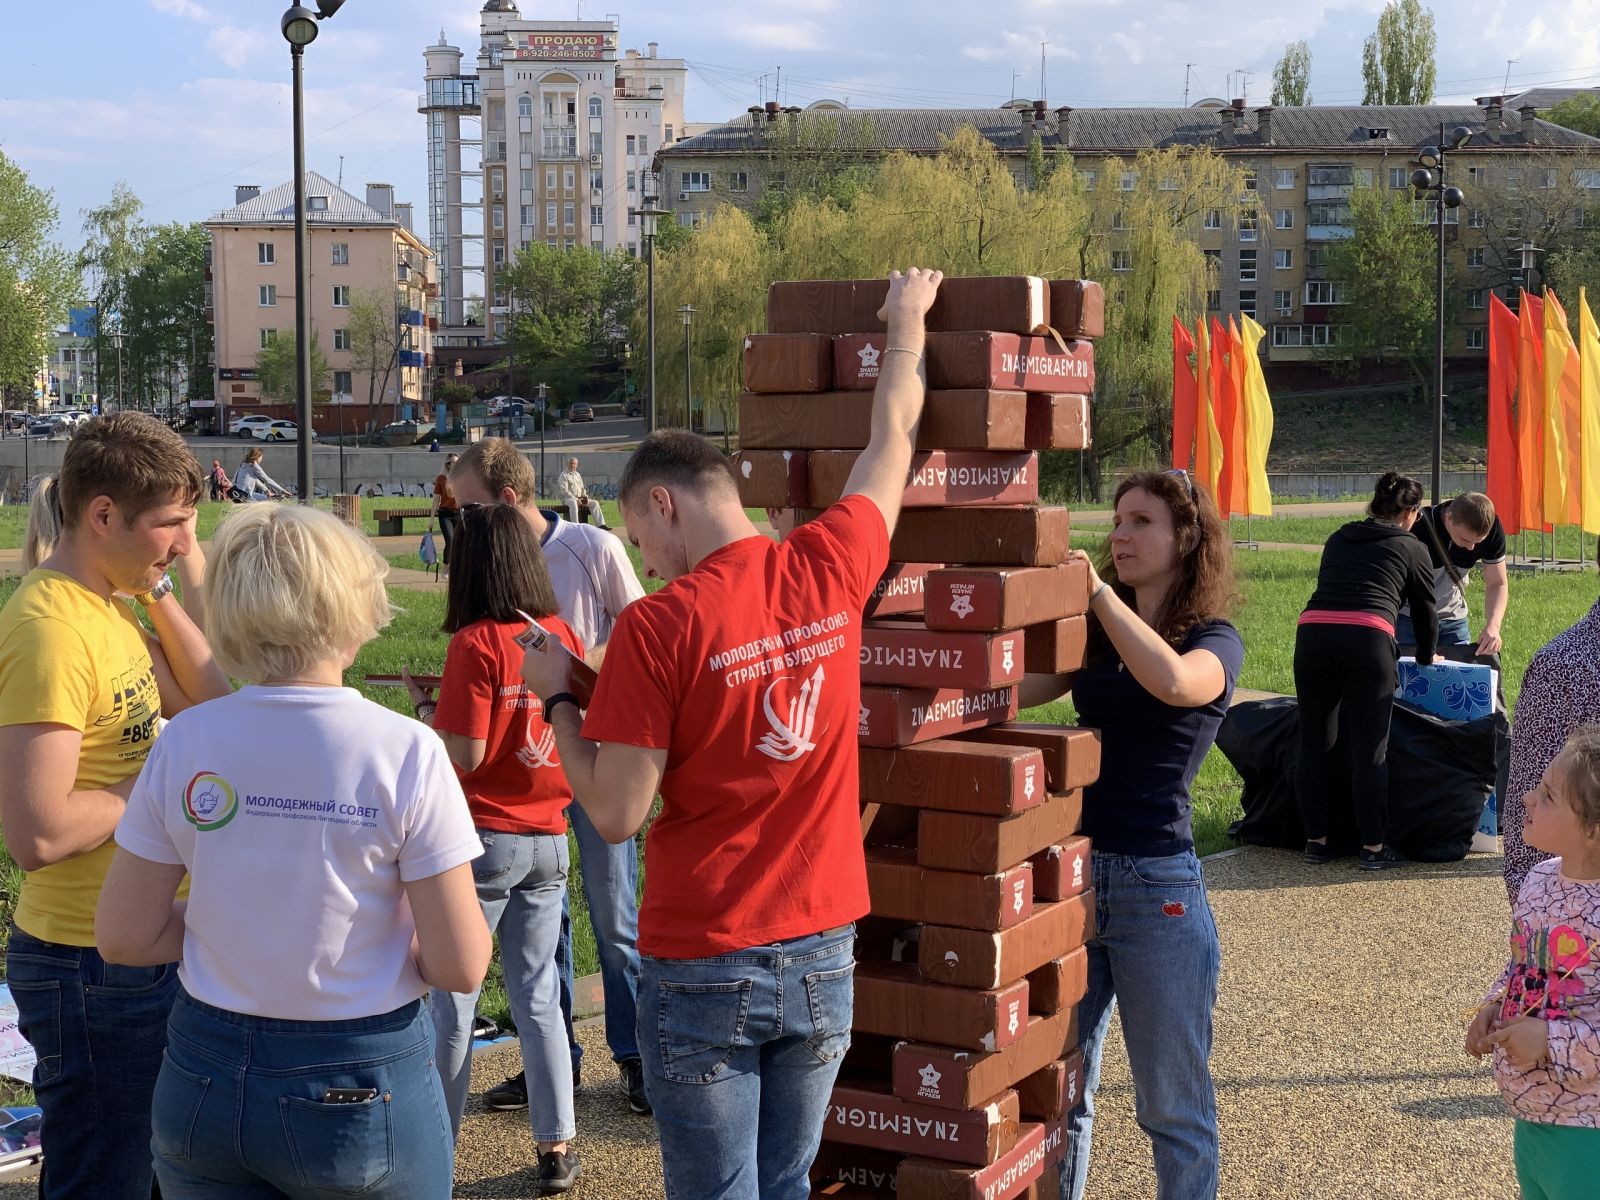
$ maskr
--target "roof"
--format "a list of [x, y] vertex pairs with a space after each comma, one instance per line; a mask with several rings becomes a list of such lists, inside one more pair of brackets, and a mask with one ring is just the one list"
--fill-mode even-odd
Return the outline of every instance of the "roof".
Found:
[[[305, 176], [307, 197], [326, 196], [329, 204], [325, 210], [308, 210], [307, 219], [310, 224], [387, 226], [400, 224], [395, 218], [386, 216], [314, 171], [308, 171]], [[206, 223], [223, 225], [292, 224], [295, 217], [295, 199], [292, 180], [264, 192], [250, 200], [219, 212]]]
[[1592, 87], [1536, 87], [1505, 99], [1505, 104], [1508, 109], [1516, 109], [1530, 104], [1543, 112], [1564, 101], [1583, 94], [1594, 95], [1600, 98], [1600, 88]]
[[[1283, 107], [1270, 110], [1270, 142], [1258, 132], [1263, 110], [1239, 109], [1239, 128], [1229, 129], [1224, 113], [1188, 108], [1072, 108], [1067, 117], [1067, 137], [1060, 137], [1057, 114], [1052, 111], [1038, 131], [1046, 148], [1098, 153], [1130, 153], [1153, 146], [1207, 145], [1217, 149], [1338, 150], [1414, 149], [1436, 142], [1440, 126], [1466, 125], [1474, 131], [1471, 148], [1543, 148], [1600, 151], [1600, 140], [1538, 119], [1526, 123], [1508, 104], [1500, 127], [1487, 129], [1485, 110], [1476, 105], [1328, 106]], [[883, 150], [936, 151], [942, 138], [969, 124], [1003, 151], [1025, 153], [1036, 131], [1035, 122], [1013, 109], [865, 109], [808, 112], [808, 122], [868, 121], [876, 130]], [[748, 115], [663, 149], [663, 157], [754, 152], [767, 147]], [[1371, 130], [1388, 130], [1386, 136], [1372, 137]]]

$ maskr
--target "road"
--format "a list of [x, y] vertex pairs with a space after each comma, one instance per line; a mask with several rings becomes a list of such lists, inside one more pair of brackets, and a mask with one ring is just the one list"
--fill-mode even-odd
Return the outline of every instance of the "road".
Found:
[[[619, 416], [602, 416], [591, 422], [572, 423], [550, 429], [546, 437], [546, 452], [551, 454], [605, 448], [623, 448], [636, 443], [644, 434], [643, 419]], [[236, 450], [242, 446], [265, 444], [251, 439], [217, 436], [209, 437], [191, 436], [186, 439], [197, 448], [209, 447], [212, 457], [219, 457], [221, 449]], [[539, 445], [537, 417], [523, 421], [530, 435], [516, 439], [520, 447], [537, 453]], [[423, 442], [416, 448], [419, 453], [427, 453], [427, 443]]]

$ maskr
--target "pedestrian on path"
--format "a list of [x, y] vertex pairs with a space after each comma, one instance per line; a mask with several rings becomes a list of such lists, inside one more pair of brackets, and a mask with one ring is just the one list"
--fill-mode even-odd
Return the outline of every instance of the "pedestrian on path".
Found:
[[1330, 838], [1330, 779], [1336, 771], [1332, 753], [1342, 731], [1349, 763], [1351, 798], [1362, 843], [1359, 866], [1370, 871], [1402, 866], [1406, 860], [1387, 843], [1387, 746], [1397, 678], [1395, 623], [1400, 604], [1409, 602], [1415, 629], [1417, 662], [1425, 666], [1433, 661], [1437, 637], [1432, 561], [1423, 545], [1411, 532], [1420, 512], [1423, 490], [1418, 480], [1390, 471], [1377, 481], [1367, 520], [1343, 525], [1325, 543], [1316, 587], [1297, 625], [1294, 660], [1300, 743], [1296, 788], [1307, 840], [1303, 858], [1311, 865], [1329, 864], [1339, 855]]
[[551, 649], [528, 651], [523, 677], [544, 702], [574, 794], [605, 837], [626, 844], [647, 821], [659, 791], [662, 806], [646, 837], [646, 888], [640, 923], [639, 1024], [649, 1097], [655, 1109], [668, 1195], [684, 1200], [805, 1200], [834, 1082], [851, 1035], [854, 923], [869, 911], [857, 797], [857, 725], [862, 608], [885, 567], [925, 396], [924, 321], [942, 275], [916, 270], [892, 274], [884, 308], [888, 345], [873, 402], [872, 437], [846, 484], [844, 499], [780, 543], [761, 535], [745, 515], [729, 461], [712, 442], [682, 430], [656, 431], [642, 442], [623, 473], [618, 494], [630, 542], [639, 548], [647, 574], [669, 582], [621, 614], [585, 721], [569, 688], [568, 663]]
[[433, 482], [431, 507], [433, 515], [437, 517], [444, 542], [443, 563], [446, 577], [448, 578], [452, 557], [451, 548], [456, 536], [460, 517], [459, 503], [451, 486], [449, 477], [460, 457], [452, 452], [445, 458], [441, 472]]
[[[1193, 840], [1191, 786], [1225, 716], [1245, 653], [1241, 637], [1228, 618], [1236, 601], [1229, 533], [1209, 496], [1182, 471], [1134, 475], [1120, 483], [1115, 496], [1116, 524], [1097, 565], [1075, 550], [1090, 569], [1090, 644], [1084, 668], [1069, 679], [1081, 723], [1102, 732], [1102, 771], [1085, 790], [1083, 831], [1091, 840], [1097, 935], [1088, 948], [1088, 985], [1078, 1012], [1086, 1070], [1082, 1097], [1068, 1119], [1069, 1151], [1061, 1176], [1061, 1200], [1079, 1200], [1085, 1193], [1102, 1057], [1113, 1011], [1120, 1008], [1139, 1121], [1151, 1138], [1159, 1200], [1213, 1200], [1220, 1184], [1216, 1105], [1209, 1067], [1221, 948]], [[1032, 705], [1058, 694], [1066, 676], [1030, 676], [1023, 702]]]
[[1522, 1196], [1528, 1200], [1587, 1200], [1594, 1196], [1600, 1153], [1600, 730], [1591, 726], [1575, 731], [1525, 799], [1527, 842], [1553, 857], [1531, 868], [1512, 909], [1511, 961], [1479, 1009], [1466, 1035], [1466, 1052], [1480, 1058], [1492, 1052], [1497, 1083], [1515, 1120], [1514, 1156]]

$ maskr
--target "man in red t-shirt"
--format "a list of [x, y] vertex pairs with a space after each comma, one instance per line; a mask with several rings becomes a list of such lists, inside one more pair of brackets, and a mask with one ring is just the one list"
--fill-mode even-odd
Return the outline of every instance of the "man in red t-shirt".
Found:
[[541, 696], [576, 797], [607, 840], [624, 842], [644, 824], [659, 790], [664, 804], [646, 839], [646, 889], [640, 915], [639, 1023], [646, 1088], [656, 1114], [669, 1193], [677, 1200], [714, 1196], [742, 1200], [804, 1200], [830, 1093], [851, 1031], [854, 922], [869, 910], [858, 810], [859, 659], [862, 607], [885, 568], [925, 397], [924, 322], [942, 275], [915, 269], [892, 276], [884, 309], [888, 343], [873, 404], [872, 435], [838, 504], [778, 544], [759, 534], [743, 512], [729, 461], [708, 441], [683, 431], [661, 431], [644, 439], [622, 475], [618, 495], [630, 542], [640, 550], [646, 572], [669, 583], [619, 616], [586, 721], [569, 691], [566, 661], [553, 647], [527, 654], [523, 679]]

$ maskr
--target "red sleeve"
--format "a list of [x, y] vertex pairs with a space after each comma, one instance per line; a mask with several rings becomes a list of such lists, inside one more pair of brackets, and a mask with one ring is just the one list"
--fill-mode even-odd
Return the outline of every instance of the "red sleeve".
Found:
[[662, 750], [670, 749], [674, 717], [680, 706], [673, 658], [665, 653], [647, 615], [651, 610], [647, 599], [634, 602], [619, 615], [609, 641], [592, 702], [587, 713], [582, 734], [592, 741], [620, 743]]
[[433, 495], [442, 497], [445, 495], [446, 481], [446, 476], [441, 474], [436, 477], [433, 487]]
[[438, 705], [432, 726], [435, 730], [475, 739], [487, 739], [499, 681], [498, 660], [488, 639], [494, 636], [492, 624], [480, 622], [457, 632], [450, 641], [437, 699]]
[[781, 548], [816, 561], [840, 580], [857, 609], [864, 606], [888, 565], [889, 535], [881, 511], [869, 497], [857, 494], [847, 497], [829, 508], [819, 517], [797, 528]]

